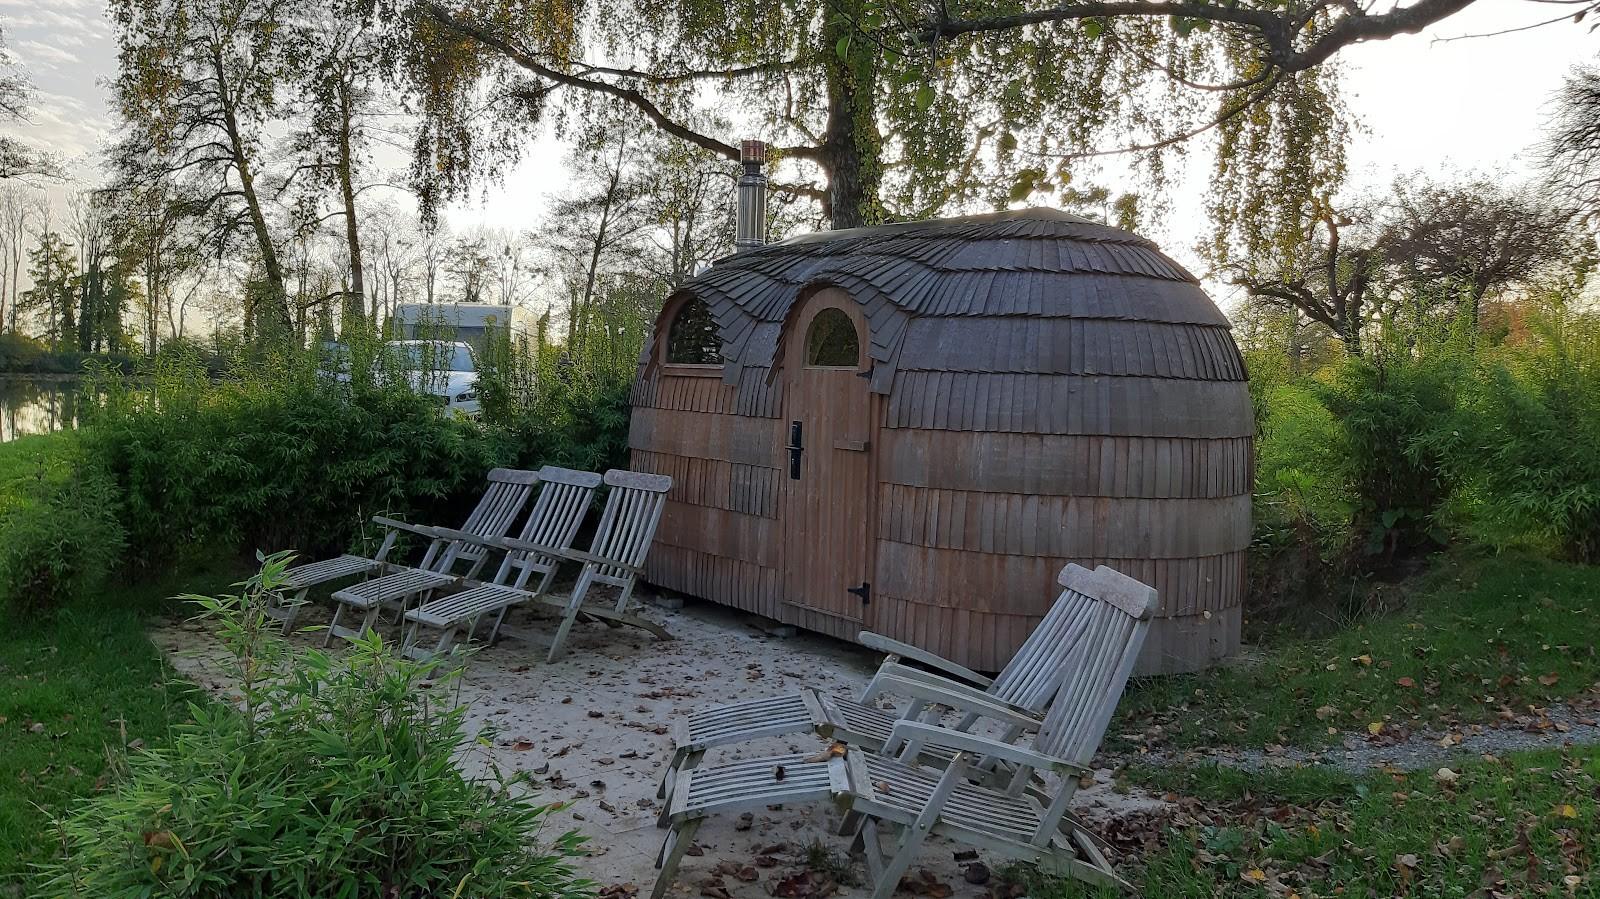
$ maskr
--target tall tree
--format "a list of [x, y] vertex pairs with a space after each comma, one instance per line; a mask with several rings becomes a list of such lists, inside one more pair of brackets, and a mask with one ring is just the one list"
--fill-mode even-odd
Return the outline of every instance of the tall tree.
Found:
[[186, 214], [208, 221], [207, 237], [220, 254], [242, 233], [252, 242], [261, 272], [259, 288], [248, 293], [255, 308], [246, 316], [265, 332], [287, 337], [291, 320], [274, 223], [261, 171], [269, 125], [277, 109], [284, 60], [280, 50], [287, 0], [109, 0], [120, 48], [115, 100], [127, 129], [114, 154], [120, 182], [126, 187], [147, 187], [164, 179], [183, 183], [180, 192], [190, 198]]
[[[1157, 167], [1163, 150], [1221, 125], [1217, 184], [1234, 193], [1227, 208], [1257, 205], [1272, 213], [1229, 221], [1229, 227], [1295, 229], [1305, 208], [1342, 174], [1342, 115], [1332, 75], [1320, 68], [1349, 44], [1412, 33], [1469, 5], [1473, 0], [1402, 0], [1380, 11], [1338, 0], [1025, 0], [1000, 6], [979, 0], [927, 3], [910, 0], [831, 0], [827, 3], [618, 0], [608, 2], [509, 0], [488, 5], [461, 0], [386, 0], [390, 21], [402, 27], [398, 61], [422, 113], [414, 172], [426, 205], [436, 205], [522, 150], [524, 132], [554, 100], [585, 117], [627, 112], [692, 145], [731, 160], [739, 156], [733, 128], [700, 129], [696, 110], [706, 102], [736, 100], [788, 167], [774, 187], [817, 199], [834, 228], [922, 215], [977, 199], [1000, 203], [1063, 186], [1078, 159], [1112, 150], [1136, 149]], [[492, 125], [475, 120], [486, 99], [500, 116]]]
[[[7, 256], [6, 270], [9, 275], [9, 294], [0, 289], [0, 313], [4, 313], [4, 326], [11, 331], [16, 331], [19, 300], [20, 278], [23, 266], [25, 248], [29, 241], [33, 223], [49, 210], [47, 198], [39, 191], [13, 183], [0, 187], [0, 232]], [[9, 308], [4, 300], [9, 295]]]
[[[1273, 253], [1265, 264], [1253, 267], [1242, 264], [1236, 267], [1232, 282], [1244, 288], [1254, 301], [1292, 314], [1285, 326], [1293, 332], [1300, 314], [1327, 327], [1342, 344], [1348, 354], [1359, 357], [1363, 352], [1362, 333], [1370, 315], [1374, 289], [1384, 258], [1367, 216], [1337, 211], [1329, 201], [1323, 201], [1307, 222], [1305, 239], [1294, 253]], [[1300, 341], [1292, 335], [1287, 345], [1297, 349]]]
[[303, 203], [312, 219], [320, 222], [323, 194], [332, 191], [343, 226], [349, 279], [344, 286], [342, 312], [347, 321], [359, 319], [365, 312], [367, 268], [360, 235], [360, 220], [357, 205], [361, 174], [367, 163], [368, 121], [373, 110], [378, 68], [375, 48], [363, 2], [310, 3], [297, 18], [287, 47], [292, 83], [299, 102], [299, 118], [303, 124], [293, 143], [301, 162]]
[[1389, 260], [1401, 277], [1414, 286], [1429, 285], [1463, 295], [1472, 321], [1477, 323], [1485, 297], [1510, 285], [1527, 282], [1578, 257], [1582, 235], [1574, 226], [1574, 211], [1550, 201], [1524, 185], [1512, 184], [1491, 176], [1476, 176], [1452, 182], [1436, 182], [1417, 177], [1396, 181], [1382, 241]]
[[1556, 95], [1548, 134], [1541, 147], [1545, 163], [1562, 187], [1571, 192], [1589, 217], [1600, 217], [1600, 65], [1577, 66], [1565, 80]]
[[76, 337], [75, 303], [76, 299], [76, 271], [72, 248], [59, 233], [53, 230], [45, 230], [40, 234], [38, 242], [29, 255], [30, 264], [29, 271], [32, 287], [21, 295], [21, 304], [25, 310], [43, 311], [46, 316], [45, 339], [55, 346]]
[[[17, 68], [5, 49], [4, 27], [0, 25], [0, 123], [17, 123], [27, 121], [28, 109], [33, 97], [32, 85], [26, 74]], [[0, 133], [0, 180], [38, 176], [56, 176], [60, 174], [59, 165], [48, 153], [31, 146], [8, 134]]]

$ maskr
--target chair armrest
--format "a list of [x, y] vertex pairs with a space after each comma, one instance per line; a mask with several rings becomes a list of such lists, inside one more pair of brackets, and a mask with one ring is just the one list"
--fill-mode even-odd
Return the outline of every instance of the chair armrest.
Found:
[[858, 635], [858, 642], [867, 647], [885, 654], [910, 660], [982, 687], [988, 687], [993, 680], [920, 648], [867, 631], [861, 631]]
[[[898, 672], [877, 672], [861, 702], [872, 702], [883, 692], [940, 705], [948, 705], [952, 709], [977, 715], [1035, 731], [1043, 720], [1043, 716], [993, 697], [977, 688], [943, 678], [907, 677]], [[914, 672], [918, 669], [901, 669], [901, 672]]]
[[636, 576], [643, 574], [642, 568], [625, 564], [573, 548], [548, 546], [519, 539], [506, 537], [507, 538], [492, 538], [489, 542], [502, 548], [525, 552], [535, 552], [545, 555], [583, 563], [622, 569]]
[[958, 711], [993, 720], [1026, 730], [1037, 730], [1041, 725], [1040, 717], [972, 689], [948, 690], [938, 685], [892, 676], [881, 676], [873, 681], [885, 691], [909, 697], [915, 700], [949, 707]]
[[387, 528], [405, 531], [432, 539], [439, 539], [434, 527], [410, 523], [378, 514], [371, 519], [374, 523]]
[[626, 564], [589, 553], [585, 551], [574, 549], [561, 550], [562, 557], [584, 563], [624, 570], [635, 576], [640, 576], [644, 573], [642, 568]]
[[495, 537], [476, 534], [442, 526], [433, 526], [426, 529], [434, 534], [437, 538], [456, 541], [490, 549], [504, 548], [499, 546]]
[[1021, 766], [1038, 770], [1051, 771], [1065, 775], [1081, 775], [1089, 770], [1080, 765], [1028, 749], [982, 736], [908, 720], [902, 720], [895, 723], [888, 746], [898, 746], [908, 743], [919, 745], [930, 745], [1009, 761]]

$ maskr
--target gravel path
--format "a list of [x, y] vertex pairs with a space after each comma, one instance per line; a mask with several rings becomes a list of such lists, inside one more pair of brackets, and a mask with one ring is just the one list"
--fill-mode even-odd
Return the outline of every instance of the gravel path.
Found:
[[1466, 725], [1447, 731], [1416, 731], [1399, 740], [1362, 733], [1346, 733], [1339, 744], [1319, 751], [1287, 747], [1270, 747], [1264, 750], [1215, 748], [1184, 751], [1161, 749], [1136, 757], [1144, 764], [1220, 764], [1245, 770], [1321, 766], [1356, 775], [1375, 770], [1429, 770], [1448, 766], [1457, 760], [1520, 751], [1600, 744], [1600, 714], [1590, 707], [1556, 705], [1540, 710], [1541, 714], [1517, 716], [1503, 711], [1501, 720], [1490, 725]]

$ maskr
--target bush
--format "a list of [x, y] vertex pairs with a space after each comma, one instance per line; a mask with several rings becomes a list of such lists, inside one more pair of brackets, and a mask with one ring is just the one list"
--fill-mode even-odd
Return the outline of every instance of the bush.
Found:
[[267, 558], [237, 597], [192, 597], [214, 621], [229, 653], [227, 672], [243, 707], [192, 706], [192, 723], [175, 726], [169, 745], [124, 759], [110, 790], [81, 801], [58, 824], [63, 852], [44, 867], [41, 895], [53, 897], [334, 897], [338, 896], [473, 897], [573, 897], [587, 894], [591, 885], [575, 878], [571, 861], [581, 841], [570, 832], [542, 850], [534, 842], [547, 811], [513, 783], [469, 781], [456, 766], [455, 755], [471, 746], [460, 707], [442, 711], [421, 682], [441, 676], [432, 663], [409, 662], [371, 636], [338, 661], [319, 651], [293, 652], [274, 634], [263, 603], [276, 588], [289, 558], [282, 554]]
[[1341, 438], [1337, 451], [1344, 467], [1353, 504], [1352, 532], [1365, 556], [1380, 556], [1384, 564], [1439, 547], [1447, 540], [1438, 517], [1455, 484], [1431, 436], [1453, 418], [1459, 380], [1468, 369], [1459, 356], [1444, 348], [1425, 355], [1394, 353], [1345, 360], [1318, 393], [1337, 425]]
[[32, 461], [32, 471], [0, 485], [0, 607], [9, 616], [33, 617], [48, 614], [100, 583], [119, 558], [124, 536], [116, 516], [117, 494], [112, 480], [103, 469], [83, 458], [69, 439], [43, 438], [36, 442], [57, 450], [41, 452]]
[[1478, 532], [1501, 546], [1532, 535], [1572, 561], [1600, 563], [1600, 321], [1589, 315], [1569, 318], [1547, 317], [1535, 323], [1536, 340], [1526, 347], [1510, 348], [1501, 359], [1487, 363], [1465, 391], [1460, 413], [1437, 433], [1435, 450], [1447, 459], [1456, 476], [1468, 484]]
[[148, 383], [112, 384], [102, 407], [92, 417], [83, 437], [90, 453], [105, 465], [122, 489], [131, 563], [142, 569], [166, 562], [181, 548], [195, 544], [228, 546], [244, 552], [259, 546], [293, 547], [312, 555], [333, 552], [359, 541], [364, 523], [377, 512], [450, 521], [477, 495], [487, 468], [522, 461], [515, 444], [468, 422], [443, 417], [434, 403], [400, 383], [342, 384], [285, 363], [267, 363], [214, 384], [200, 361], [164, 359]]

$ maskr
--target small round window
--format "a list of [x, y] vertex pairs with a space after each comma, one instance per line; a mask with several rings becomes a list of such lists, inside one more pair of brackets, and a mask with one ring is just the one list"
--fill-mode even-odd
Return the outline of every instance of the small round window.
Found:
[[860, 363], [859, 340], [854, 322], [844, 311], [837, 308], [827, 308], [820, 311], [812, 320], [806, 339], [806, 364], [811, 366], [834, 367], [858, 367]]
[[669, 364], [716, 365], [723, 363], [720, 347], [720, 332], [706, 302], [699, 299], [691, 299], [685, 303], [674, 317], [668, 332], [666, 359]]

